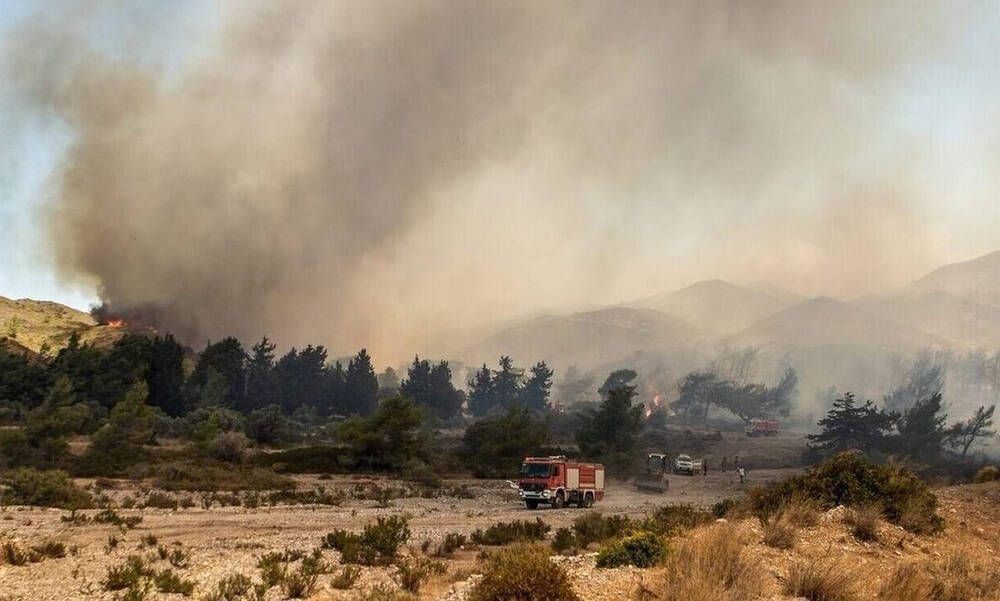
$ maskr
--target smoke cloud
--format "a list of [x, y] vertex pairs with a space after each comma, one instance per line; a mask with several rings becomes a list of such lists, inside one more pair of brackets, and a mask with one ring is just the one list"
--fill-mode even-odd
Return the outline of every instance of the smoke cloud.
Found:
[[860, 294], [897, 284], [970, 248], [928, 225], [935, 205], [917, 172], [936, 160], [928, 138], [900, 116], [901, 103], [919, 68], [953, 49], [989, 5], [939, 3], [719, 2], [377, 2], [232, 3], [219, 11], [217, 25], [188, 36], [183, 21], [128, 18], [115, 22], [116, 48], [95, 43], [94, 23], [110, 9], [99, 2], [27, 20], [2, 43], [3, 68], [22, 112], [65, 122], [73, 138], [52, 185], [48, 222], [60, 271], [68, 280], [93, 281], [111, 314], [136, 315], [195, 344], [231, 333], [248, 342], [266, 333], [285, 345], [322, 342], [342, 353], [365, 345], [387, 360], [397, 360], [433, 345], [428, 333], [498, 318], [529, 307], [624, 300], [708, 277], [767, 278], [805, 293]]

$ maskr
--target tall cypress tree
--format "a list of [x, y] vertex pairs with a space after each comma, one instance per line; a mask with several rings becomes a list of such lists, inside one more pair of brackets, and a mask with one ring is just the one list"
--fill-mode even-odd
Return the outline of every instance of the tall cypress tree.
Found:
[[365, 349], [361, 349], [349, 362], [346, 373], [345, 382], [345, 392], [347, 408], [352, 412], [364, 415], [370, 414], [376, 408], [378, 393], [378, 383], [371, 358]]

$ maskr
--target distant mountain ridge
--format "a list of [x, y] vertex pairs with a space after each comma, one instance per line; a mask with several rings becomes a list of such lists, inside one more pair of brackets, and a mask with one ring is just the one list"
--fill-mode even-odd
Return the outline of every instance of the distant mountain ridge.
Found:
[[1000, 250], [963, 262], [946, 265], [937, 269], [910, 285], [907, 290], [918, 291], [939, 290], [963, 298], [985, 304], [1000, 307]]
[[776, 344], [797, 347], [837, 346], [841, 345], [908, 348], [943, 344], [943, 340], [919, 330], [864, 310], [850, 303], [824, 296], [805, 301], [764, 319], [727, 340], [732, 344], [743, 346]]
[[674, 291], [644, 298], [627, 304], [627, 306], [649, 308], [677, 317], [717, 336], [736, 332], [791, 305], [794, 297], [790, 292], [780, 298], [777, 294], [757, 288], [742, 286], [716, 279], [702, 281]]

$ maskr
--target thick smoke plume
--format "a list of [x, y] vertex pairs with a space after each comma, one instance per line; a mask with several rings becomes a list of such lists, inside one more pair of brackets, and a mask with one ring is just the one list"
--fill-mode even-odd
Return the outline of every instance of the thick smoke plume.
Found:
[[[891, 133], [894, 94], [910, 66], [953, 44], [978, 10], [944, 10], [951, 4], [790, 2], [419, 2], [410, 1], [234, 3], [216, 15], [220, 23], [190, 40], [178, 23], [138, 18], [119, 23], [120, 48], [96, 45], [93, 22], [112, 9], [97, 2], [25, 21], [3, 44], [3, 69], [24, 112], [60, 119], [73, 138], [55, 181], [49, 215], [56, 255], [65, 277], [95, 281], [109, 314], [136, 315], [195, 344], [232, 332], [248, 341], [267, 333], [285, 344], [327, 343], [340, 353], [365, 344], [386, 358], [399, 358], [431, 344], [424, 333], [505, 314], [512, 307], [615, 300], [670, 288], [704, 276], [768, 277], [810, 293], [881, 287], [888, 272], [910, 276], [940, 261], [937, 235], [926, 228], [906, 175], [927, 157], [878, 143]], [[143, 46], [163, 27], [175, 27], [167, 51]], [[177, 60], [162, 67], [142, 58], [158, 52]]]

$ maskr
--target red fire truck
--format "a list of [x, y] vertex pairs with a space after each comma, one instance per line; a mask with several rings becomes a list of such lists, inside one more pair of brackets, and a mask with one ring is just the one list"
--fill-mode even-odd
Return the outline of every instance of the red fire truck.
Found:
[[580, 507], [589, 507], [603, 498], [605, 470], [603, 464], [593, 463], [578, 463], [561, 456], [527, 457], [523, 461], [518, 482], [519, 495], [524, 501], [528, 509], [536, 509], [541, 502], [549, 504], [554, 508], [560, 508], [572, 503]]
[[773, 436], [777, 436], [780, 425], [777, 420], [769, 419], [751, 419], [746, 425], [745, 432], [748, 437]]

